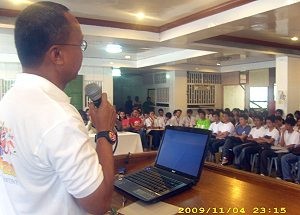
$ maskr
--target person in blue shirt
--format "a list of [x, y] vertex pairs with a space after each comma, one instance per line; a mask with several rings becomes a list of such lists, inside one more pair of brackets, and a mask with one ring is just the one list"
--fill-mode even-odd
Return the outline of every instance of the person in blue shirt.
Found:
[[222, 154], [222, 165], [227, 165], [232, 163], [233, 157], [233, 153], [232, 151], [233, 147], [244, 143], [251, 130], [251, 128], [248, 124], [248, 116], [245, 114], [243, 114], [239, 116], [239, 124], [236, 126], [234, 135], [227, 138], [223, 147]]

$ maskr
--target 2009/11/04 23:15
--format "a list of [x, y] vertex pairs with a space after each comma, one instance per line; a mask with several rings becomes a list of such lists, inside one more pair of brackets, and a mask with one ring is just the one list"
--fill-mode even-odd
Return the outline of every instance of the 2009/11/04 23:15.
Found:
[[201, 207], [179, 207], [178, 210], [178, 214], [286, 214], [287, 212], [286, 208], [284, 207], [266, 208], [268, 207], [255, 207], [251, 209], [253, 210], [247, 211], [245, 208], [241, 207], [242, 208], [235, 207], [231, 208], [215, 207], [207, 207], [209, 208]]

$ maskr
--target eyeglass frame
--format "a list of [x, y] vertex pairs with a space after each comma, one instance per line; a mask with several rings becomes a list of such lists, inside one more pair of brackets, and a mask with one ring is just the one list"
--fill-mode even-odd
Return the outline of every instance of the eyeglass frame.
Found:
[[53, 44], [56, 45], [62, 45], [75, 46], [79, 46], [80, 47], [82, 52], [86, 51], [88, 45], [86, 40], [82, 40], [81, 44], [80, 45], [74, 44]]

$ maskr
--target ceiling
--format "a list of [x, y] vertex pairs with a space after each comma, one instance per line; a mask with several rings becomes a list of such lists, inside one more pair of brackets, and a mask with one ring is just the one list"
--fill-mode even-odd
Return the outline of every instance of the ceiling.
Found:
[[[61, 3], [69, 7], [71, 11], [80, 21], [85, 38], [88, 43], [88, 48], [84, 54], [84, 65], [132, 68], [133, 73], [148, 72], [156, 69], [163, 70], [171, 70], [217, 72], [239, 71], [253, 69], [262, 65], [270, 66], [275, 65], [275, 56], [280, 55], [287, 55], [300, 56], [300, 41], [290, 41], [293, 36], [300, 36], [300, 26], [297, 22], [300, 18], [300, 0], [261, 0], [257, 1], [249, 0], [208, 0], [204, 1], [194, 0], [185, 1], [179, 0], [170, 0], [166, 1], [156, 0], [141, 0], [137, 1], [131, 0], [65, 0], [56, 2]], [[0, 61], [13, 62], [17, 61], [13, 38], [13, 27], [15, 19], [18, 13], [29, 4], [37, 1], [21, 0], [0, 0]], [[124, 52], [117, 54], [110, 54], [105, 51], [105, 46], [109, 43], [116, 43], [122, 45]], [[145, 15], [143, 20], [138, 19], [135, 15], [142, 11]], [[124, 57], [130, 55], [130, 60]], [[126, 68], [126, 72], [131, 70]]]

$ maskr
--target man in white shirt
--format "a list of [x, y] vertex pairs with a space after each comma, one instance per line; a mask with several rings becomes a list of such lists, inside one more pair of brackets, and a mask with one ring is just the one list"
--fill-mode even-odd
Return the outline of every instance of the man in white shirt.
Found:
[[183, 117], [182, 121], [179, 123], [184, 127], [194, 127], [195, 125], [195, 118], [196, 117], [192, 116], [193, 112], [192, 109], [187, 109], [187, 113], [186, 111], [187, 115], [184, 117]]
[[163, 129], [165, 128], [165, 124], [166, 118], [164, 115], [164, 111], [161, 107], [158, 111], [158, 115], [157, 118], [159, 127]]
[[169, 120], [168, 125], [175, 126], [180, 126], [180, 121], [181, 121], [180, 117], [182, 112], [180, 109], [177, 109], [173, 111], [173, 115], [171, 119]]
[[101, 135], [113, 129], [115, 121], [115, 110], [107, 100], [106, 94], [102, 94], [102, 102], [98, 110], [91, 104], [89, 105], [91, 118], [98, 133], [96, 152], [79, 113], [70, 103], [70, 99], [63, 91], [67, 83], [76, 78], [82, 62], [82, 51], [86, 50], [87, 45], [83, 38], [79, 23], [74, 16], [69, 13], [67, 8], [60, 4], [49, 2], [39, 2], [31, 5], [21, 12], [15, 23], [15, 42], [23, 73], [18, 76], [14, 86], [9, 90], [0, 103], [1, 139], [1, 147], [4, 151], [0, 155], [0, 214], [10, 215], [21, 214], [74, 215], [91, 213], [96, 214], [103, 214], [109, 209], [112, 196], [114, 173], [111, 139]]
[[[249, 156], [245, 156], [245, 150], [243, 150], [244, 148], [252, 146], [259, 146], [258, 142], [256, 141], [265, 136], [266, 131], [263, 125], [263, 117], [259, 115], [255, 115], [257, 116], [254, 116], [254, 123], [255, 127], [252, 128], [247, 138], [246, 143], [236, 146], [233, 148], [233, 152], [235, 157], [235, 166], [239, 169], [244, 168], [247, 170], [251, 169], [250, 168], [250, 158]], [[248, 153], [250, 153], [249, 150]]]
[[153, 144], [154, 149], [158, 149], [160, 142], [161, 139], [163, 134], [163, 128], [162, 130], [159, 126], [159, 123], [157, 118], [154, 112], [155, 111], [151, 111], [147, 114], [149, 114], [149, 117], [145, 119], [146, 133], [152, 135], [153, 139], [152, 138]]
[[220, 120], [220, 113], [216, 111], [217, 112], [213, 112], [212, 117], [213, 121], [210, 125], [209, 130], [213, 131], [212, 132], [212, 136], [216, 137], [217, 135], [221, 130], [221, 128], [223, 124]]

